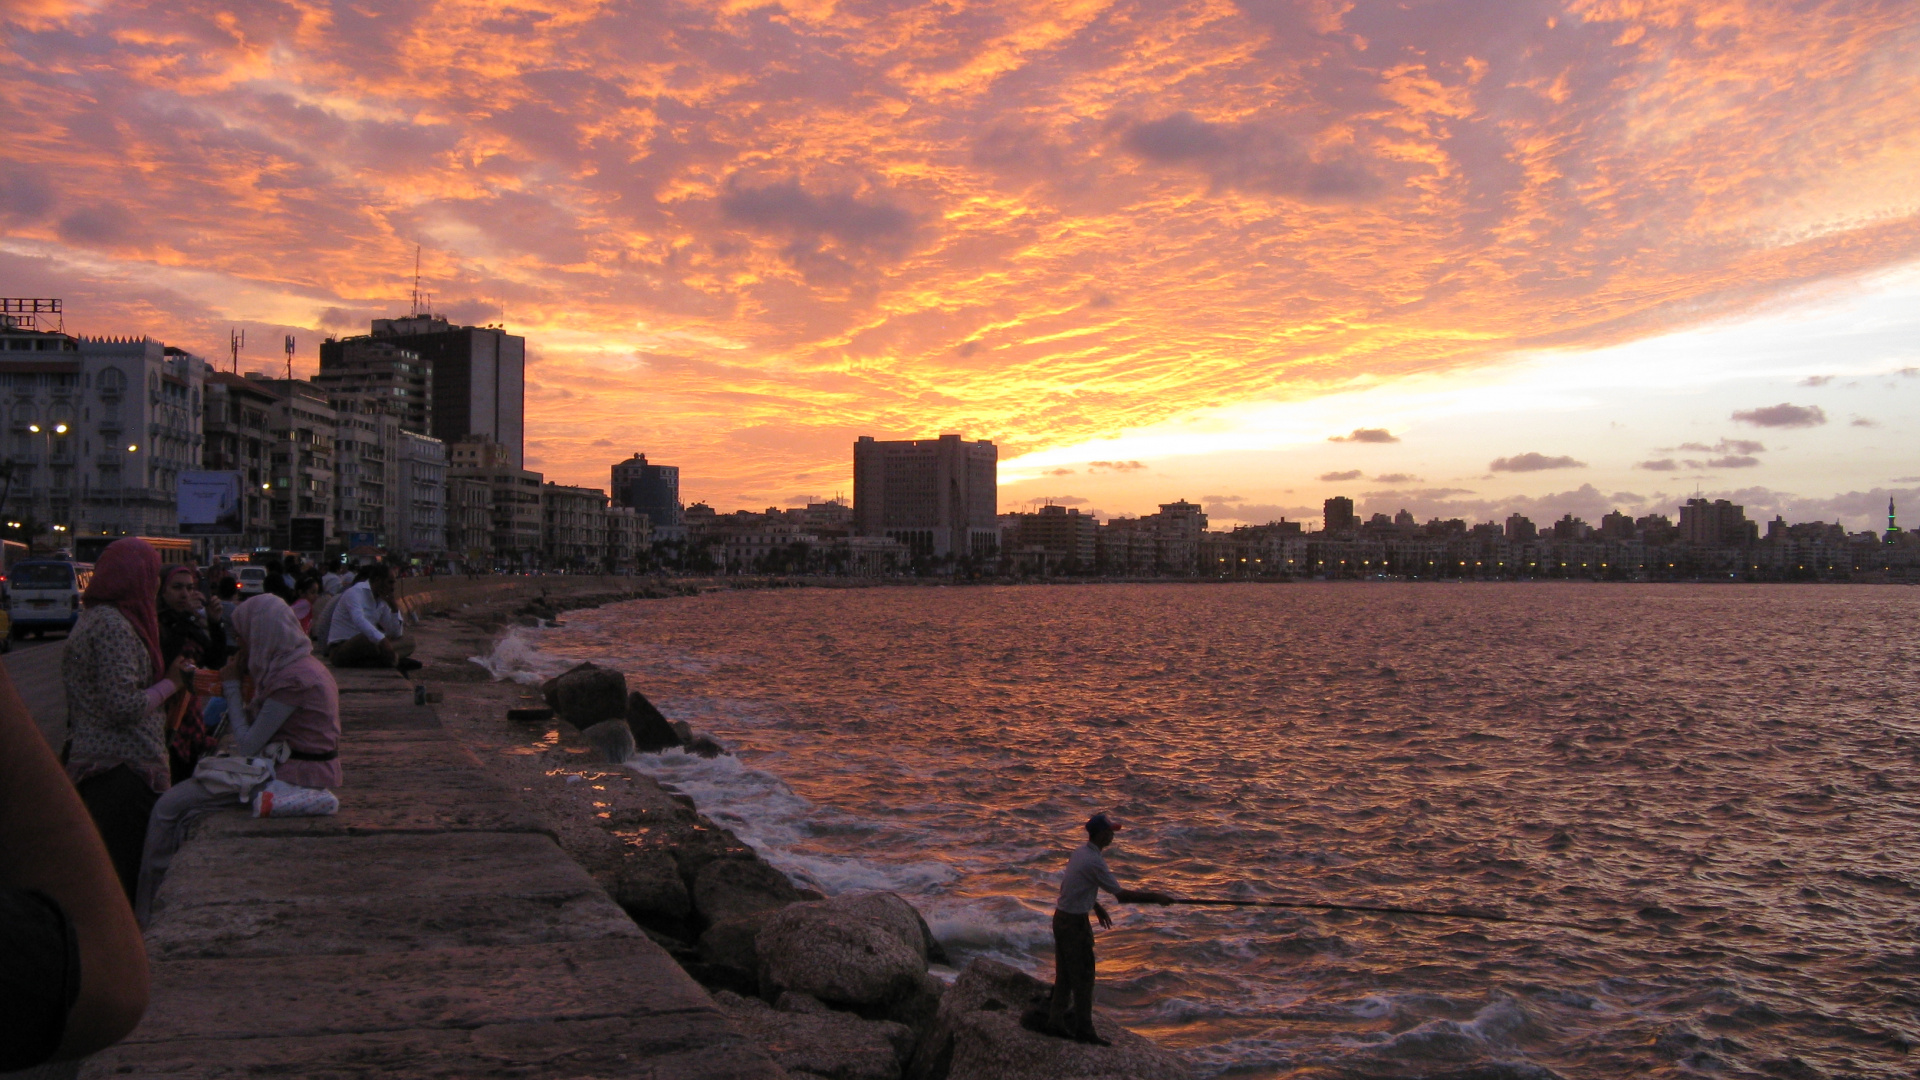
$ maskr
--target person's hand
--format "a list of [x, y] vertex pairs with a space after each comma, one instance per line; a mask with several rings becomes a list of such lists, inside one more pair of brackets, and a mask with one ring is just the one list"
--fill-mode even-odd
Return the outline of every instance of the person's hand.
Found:
[[1096, 902], [1092, 909], [1100, 925], [1104, 929], [1110, 929], [1112, 926], [1112, 921], [1110, 915], [1103, 906]]
[[222, 611], [222, 604], [216, 597], [210, 594], [202, 596], [204, 612], [210, 627], [220, 622]]
[[193, 663], [182, 653], [177, 656], [168, 666], [165, 674], [165, 678], [172, 681], [177, 688], [190, 687], [192, 674], [195, 669]]

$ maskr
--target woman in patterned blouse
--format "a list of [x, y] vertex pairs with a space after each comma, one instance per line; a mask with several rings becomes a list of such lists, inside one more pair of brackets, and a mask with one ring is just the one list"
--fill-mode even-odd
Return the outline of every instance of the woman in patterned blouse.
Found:
[[165, 665], [161, 656], [156, 604], [162, 559], [144, 539], [128, 538], [109, 544], [96, 563], [93, 578], [83, 597], [85, 606], [67, 640], [62, 666], [68, 706], [69, 736], [65, 756], [68, 771], [99, 830], [129, 899], [134, 895], [149, 815], [160, 794], [171, 786], [163, 703], [188, 683], [191, 667], [184, 655]]

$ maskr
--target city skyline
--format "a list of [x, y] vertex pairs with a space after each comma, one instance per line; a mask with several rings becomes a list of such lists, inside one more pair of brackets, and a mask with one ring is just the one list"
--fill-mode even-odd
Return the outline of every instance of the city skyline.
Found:
[[[1920, 23], [1909, 5], [1293, 4], [1246, 1], [1157, 7], [1124, 4], [581, 9], [559, 19], [453, 1], [369, 12], [36, 4], [6, 13], [0, 90], [18, 119], [0, 175], [0, 294], [65, 297], [76, 334], [142, 335], [219, 358], [231, 326], [264, 343], [296, 335], [295, 374], [312, 375], [320, 341], [408, 313], [416, 249], [432, 311], [527, 337], [528, 465], [565, 484], [604, 486], [606, 465], [638, 448], [682, 468], [685, 502], [759, 506], [850, 492], [852, 439], [989, 438], [1002, 447], [1002, 510], [1044, 497], [1109, 517], [1192, 497], [1218, 522], [1304, 516], [1339, 489], [1371, 511], [1476, 519], [1666, 512], [1696, 490], [1772, 514], [1869, 526], [1886, 498], [1920, 499], [1920, 469], [1898, 432], [1920, 426], [1920, 214], [1911, 197]], [[278, 352], [253, 351], [242, 366], [280, 372]]]

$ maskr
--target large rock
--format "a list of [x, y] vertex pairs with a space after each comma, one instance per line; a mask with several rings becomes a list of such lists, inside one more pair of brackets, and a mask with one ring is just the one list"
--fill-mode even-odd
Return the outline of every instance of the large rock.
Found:
[[674, 727], [639, 690], [628, 692], [624, 709], [625, 720], [632, 733], [637, 749], [641, 752], [652, 753], [681, 746], [683, 741]]
[[704, 919], [715, 923], [786, 906], [804, 899], [803, 894], [781, 871], [756, 858], [724, 858], [707, 862], [699, 868], [693, 880], [692, 897], [695, 908]]
[[542, 687], [542, 694], [547, 703], [566, 721], [583, 730], [602, 721], [625, 717], [627, 705], [627, 689], [624, 673], [588, 662], [580, 665], [546, 682]]
[[889, 892], [873, 892], [840, 896], [831, 899], [828, 904], [852, 917], [867, 920], [883, 926], [920, 955], [922, 962], [948, 963], [947, 955], [916, 908], [897, 894]]
[[642, 925], [679, 926], [692, 914], [691, 898], [674, 860], [667, 852], [657, 849], [629, 848], [625, 849], [613, 873], [614, 878], [610, 892], [614, 900]]
[[809, 994], [831, 1005], [868, 1013], [889, 1013], [904, 1003], [925, 1000], [930, 990], [924, 948], [915, 920], [902, 918], [892, 903], [869, 896], [850, 896], [793, 904], [769, 918], [756, 939], [761, 992], [770, 997], [787, 990]]
[[759, 933], [774, 912], [770, 909], [712, 923], [701, 934], [699, 940], [699, 965], [688, 969], [703, 985], [731, 990], [749, 996], [760, 995], [759, 961], [756, 943]]
[[1004, 964], [979, 958], [970, 963], [944, 995], [933, 1024], [918, 1043], [906, 1073], [907, 1080], [1054, 1080], [1065, 1077], [1117, 1080], [1192, 1080], [1192, 1066], [1183, 1058], [1126, 1029], [1095, 1010], [1095, 1029], [1113, 1045], [1102, 1047], [1029, 1031], [1020, 1022], [1029, 1009], [1045, 1009], [1052, 986]]
[[750, 1039], [762, 1045], [779, 1064], [790, 1072], [838, 1080], [900, 1080], [903, 1059], [912, 1051], [912, 1032], [902, 1024], [862, 1019], [854, 1015], [826, 1010], [798, 1012], [778, 1010], [760, 1001], [721, 990], [713, 995], [717, 1005]]
[[636, 741], [626, 721], [621, 719], [603, 721], [588, 727], [581, 732], [582, 737], [601, 754], [607, 762], [616, 764], [624, 762], [636, 752]]
[[718, 858], [701, 865], [693, 877], [692, 902], [700, 917], [708, 923], [700, 938], [702, 968], [696, 974], [703, 982], [749, 994], [759, 993], [759, 965], [756, 940], [767, 919], [776, 911], [805, 897], [781, 872], [757, 858]]

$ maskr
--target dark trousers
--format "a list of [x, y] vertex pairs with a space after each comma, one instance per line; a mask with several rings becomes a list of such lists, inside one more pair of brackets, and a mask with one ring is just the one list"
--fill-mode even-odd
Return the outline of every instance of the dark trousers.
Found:
[[328, 659], [336, 668], [392, 668], [400, 658], [411, 654], [414, 643], [411, 638], [387, 638], [377, 643], [371, 641], [363, 634], [356, 634], [351, 638], [334, 643], [326, 655]]
[[75, 786], [95, 823], [130, 902], [135, 894], [150, 815], [159, 797], [142, 777], [124, 764], [89, 777]]
[[1084, 913], [1076, 915], [1055, 911], [1052, 923], [1056, 957], [1056, 975], [1049, 1008], [1049, 1021], [1056, 1028], [1064, 1025], [1072, 1034], [1091, 1034], [1094, 1030], [1092, 1015], [1096, 962], [1090, 916]]

